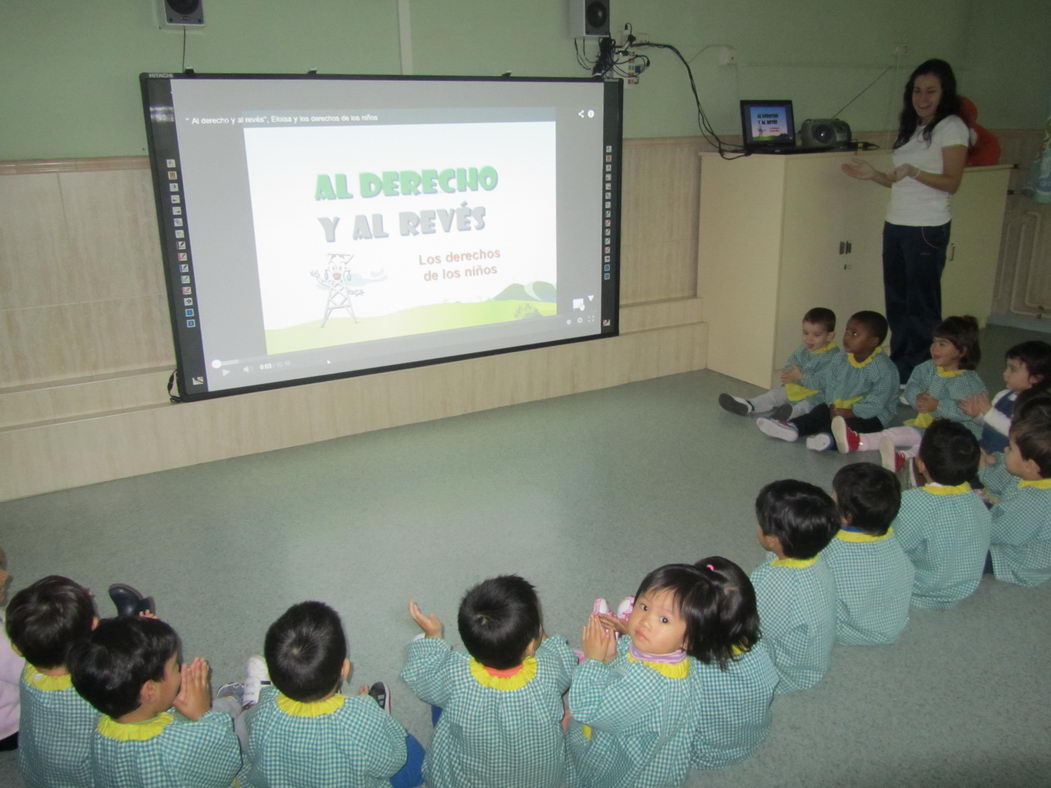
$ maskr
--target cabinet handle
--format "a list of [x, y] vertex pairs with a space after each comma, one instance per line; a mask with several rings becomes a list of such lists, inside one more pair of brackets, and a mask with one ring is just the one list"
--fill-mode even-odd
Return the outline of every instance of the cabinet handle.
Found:
[[954, 261], [955, 257], [955, 253], [956, 245], [954, 244], [950, 244], [949, 257], [948, 256], [949, 261]]
[[845, 242], [841, 241], [839, 243], [839, 254], [841, 255], [845, 254]]
[[852, 251], [852, 243], [848, 241], [846, 243], [846, 253], [851, 255]]

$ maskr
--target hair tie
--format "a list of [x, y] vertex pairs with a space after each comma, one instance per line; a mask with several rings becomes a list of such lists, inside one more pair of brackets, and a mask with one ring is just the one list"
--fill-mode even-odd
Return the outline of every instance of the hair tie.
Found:
[[706, 565], [708, 569], [714, 572], [715, 571], [715, 567], [711, 564], [710, 563]]

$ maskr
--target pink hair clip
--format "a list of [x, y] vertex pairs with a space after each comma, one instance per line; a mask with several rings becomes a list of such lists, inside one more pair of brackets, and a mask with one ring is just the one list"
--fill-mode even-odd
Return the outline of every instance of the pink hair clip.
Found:
[[710, 564], [710, 563], [706, 565], [709, 570], [714, 571], [716, 571], [714, 565]]

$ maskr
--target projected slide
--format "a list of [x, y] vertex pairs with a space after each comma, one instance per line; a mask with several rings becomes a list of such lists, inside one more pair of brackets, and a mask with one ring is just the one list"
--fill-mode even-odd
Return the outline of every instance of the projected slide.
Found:
[[276, 354], [551, 316], [557, 313], [556, 201], [555, 180], [556, 129], [552, 122], [252, 127], [243, 129], [266, 352]]
[[184, 399], [222, 395], [601, 338], [618, 334], [622, 85], [595, 79], [379, 76], [142, 74], [140, 78], [176, 356], [178, 389]]

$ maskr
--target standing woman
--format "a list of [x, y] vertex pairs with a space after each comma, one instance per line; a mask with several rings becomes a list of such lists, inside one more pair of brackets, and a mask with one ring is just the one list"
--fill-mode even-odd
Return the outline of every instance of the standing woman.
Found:
[[960, 115], [960, 103], [952, 67], [944, 60], [929, 59], [915, 69], [906, 85], [898, 135], [894, 145], [893, 170], [881, 173], [864, 160], [855, 159], [841, 167], [851, 177], [873, 181], [892, 190], [883, 231], [883, 274], [887, 317], [891, 330], [891, 354], [903, 382], [907, 381], [914, 367], [928, 359], [933, 328], [941, 321], [941, 279], [950, 233], [950, 197], [960, 186], [969, 144], [969, 129]]

